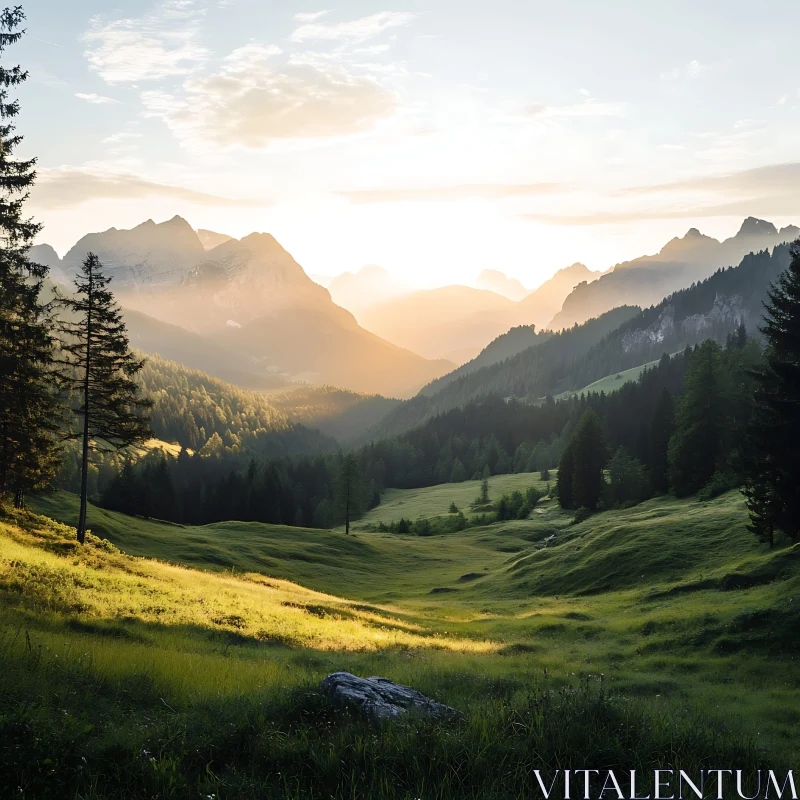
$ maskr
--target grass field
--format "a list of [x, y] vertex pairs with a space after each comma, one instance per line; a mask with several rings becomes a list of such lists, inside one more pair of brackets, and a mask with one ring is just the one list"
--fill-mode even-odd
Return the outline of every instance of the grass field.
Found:
[[576, 395], [605, 392], [607, 394], [619, 389], [624, 383], [636, 381], [644, 370], [656, 366], [660, 360], [655, 360], [624, 371], [606, 376], [586, 386], [579, 390], [571, 390], [563, 392], [555, 396], [555, 400], [565, 399]]
[[[602, 513], [578, 525], [547, 500], [532, 518], [432, 537], [308, 530], [233, 522], [188, 529], [90, 508], [89, 525], [98, 536], [84, 549], [72, 543], [73, 530], [40, 517], [8, 513], [0, 528], [0, 592], [3, 623], [0, 732], [4, 746], [0, 787], [20, 797], [537, 797], [530, 766], [652, 767], [658, 765], [735, 764], [743, 769], [794, 764], [800, 743], [797, 670], [800, 590], [800, 546], [764, 550], [748, 532], [741, 497], [733, 492], [709, 503], [661, 498], [628, 510]], [[380, 731], [329, 708], [315, 690], [323, 676], [336, 669], [397, 679], [461, 710], [465, 718], [455, 725], [408, 721]], [[465, 507], [477, 492], [476, 484], [386, 494], [387, 517], [440, 514], [453, 501]], [[38, 500], [38, 510], [70, 523], [77, 513], [74, 497], [58, 494]], [[492, 478], [492, 494], [528, 486], [533, 475]]]
[[[388, 489], [383, 496], [381, 504], [368, 512], [355, 525], [355, 529], [364, 529], [379, 522], [389, 523], [398, 520], [402, 517], [413, 521], [419, 518], [431, 518], [447, 514], [451, 503], [455, 502], [457, 506], [468, 518], [474, 515], [469, 506], [479, 496], [482, 481], [467, 481], [458, 483], [449, 483], [427, 488], [406, 490]], [[490, 500], [495, 500], [504, 494], [518, 490], [522, 492], [532, 486], [545, 493], [548, 483], [540, 479], [539, 473], [499, 474], [488, 479]], [[551, 469], [551, 482], [555, 482], [556, 471]]]

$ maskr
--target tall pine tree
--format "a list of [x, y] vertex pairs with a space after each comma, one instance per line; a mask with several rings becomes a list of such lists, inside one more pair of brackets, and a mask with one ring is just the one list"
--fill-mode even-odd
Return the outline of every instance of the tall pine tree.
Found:
[[574, 505], [578, 508], [596, 509], [604, 487], [603, 471], [609, 458], [602, 422], [595, 412], [590, 408], [585, 411], [576, 427], [572, 440], [573, 460], [572, 498]]
[[573, 442], [571, 438], [563, 452], [559, 463], [556, 481], [556, 494], [560, 506], [564, 509], [569, 509], [574, 507], [573, 498], [573, 481], [574, 473]]
[[[29, 260], [29, 249], [41, 226], [23, 216], [23, 207], [35, 178], [35, 159], [21, 160], [12, 157], [22, 140], [11, 121], [19, 114], [19, 102], [9, 99], [9, 89], [26, 81], [27, 73], [18, 66], [8, 68], [0, 65], [0, 498], [11, 492], [17, 507], [23, 507], [25, 491], [45, 486], [53, 476], [58, 463], [62, 415], [56, 385], [52, 378], [52, 327], [49, 307], [40, 302], [40, 291], [48, 269]], [[19, 29], [25, 18], [20, 6], [0, 12], [0, 56], [25, 33]]]
[[650, 480], [652, 488], [657, 492], [666, 493], [669, 488], [669, 467], [668, 454], [669, 442], [674, 430], [674, 404], [670, 391], [664, 386], [650, 422], [648, 448], [648, 461], [650, 468]]
[[336, 509], [339, 518], [345, 523], [347, 535], [349, 534], [351, 522], [361, 516], [364, 510], [364, 484], [358, 457], [351, 453], [344, 456], [338, 473], [335, 493]]
[[726, 431], [726, 407], [722, 350], [714, 340], [705, 340], [691, 355], [684, 380], [684, 389], [677, 405], [674, 433], [669, 442], [669, 474], [671, 487], [679, 497], [690, 495], [698, 491], [705, 485], [720, 466], [724, 453], [724, 443]]
[[78, 540], [83, 543], [85, 537], [89, 458], [89, 450], [117, 450], [145, 441], [151, 433], [142, 412], [152, 404], [140, 396], [134, 377], [145, 364], [130, 351], [125, 324], [112, 293], [107, 287], [110, 280], [103, 274], [100, 260], [90, 252], [82, 264], [82, 275], [75, 279], [75, 297], [61, 301], [68, 312], [67, 321], [62, 323], [65, 340], [62, 346], [65, 356], [65, 379], [69, 388], [78, 399], [74, 411], [80, 420], [80, 430], [75, 434], [82, 441], [80, 512], [77, 529]]
[[763, 367], [756, 374], [756, 387], [752, 414], [747, 429], [745, 456], [745, 494], [751, 519], [751, 530], [772, 546], [776, 527], [782, 530], [792, 539], [800, 539], [800, 492], [797, 485], [800, 472], [800, 239], [791, 247], [791, 264], [770, 290], [762, 330], [767, 342]]

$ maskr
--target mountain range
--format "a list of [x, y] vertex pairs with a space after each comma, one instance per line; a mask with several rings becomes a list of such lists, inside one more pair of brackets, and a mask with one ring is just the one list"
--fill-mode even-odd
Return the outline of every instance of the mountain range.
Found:
[[[543, 329], [560, 309], [564, 300], [580, 282], [595, 280], [599, 275], [580, 263], [561, 270], [535, 290], [529, 293], [519, 282], [497, 271], [484, 270], [482, 284], [495, 286], [495, 290], [457, 285], [419, 291], [362, 309], [357, 316], [365, 327], [386, 339], [429, 358], [445, 358], [460, 365], [474, 358], [495, 338], [515, 327], [530, 325]], [[521, 298], [517, 300], [509, 298], [515, 283], [522, 287]]]
[[47, 244], [34, 247], [31, 257], [49, 264], [54, 281], [69, 283], [89, 250], [97, 254], [112, 280], [112, 289], [124, 309], [133, 344], [148, 352], [155, 352], [247, 387], [263, 388], [303, 381], [341, 386], [354, 390], [403, 397], [414, 393], [420, 386], [450, 370], [453, 365], [443, 360], [432, 361], [390, 343], [359, 326], [352, 314], [334, 303], [328, 291], [311, 280], [289, 253], [269, 234], [255, 233], [238, 240], [229, 237], [207, 250], [200, 237], [183, 218], [177, 217], [157, 225], [152, 219], [130, 230], [111, 229], [82, 237], [61, 260]]
[[723, 342], [743, 322], [750, 335], [758, 336], [763, 312], [763, 304], [770, 286], [790, 264], [789, 244], [780, 244], [772, 249], [747, 254], [738, 266], [719, 270], [709, 277], [673, 293], [657, 304], [645, 309], [623, 305], [586, 322], [558, 332], [535, 333], [532, 329], [514, 329], [490, 344], [479, 357], [423, 388], [418, 395], [394, 408], [372, 431], [376, 439], [401, 433], [416, 427], [432, 417], [457, 408], [464, 408], [487, 397], [516, 398], [529, 403], [539, 403], [546, 395], [578, 390], [602, 378], [658, 359], [665, 353], [674, 353], [709, 338]]
[[618, 264], [593, 283], [579, 283], [563, 302], [563, 307], [551, 320], [548, 327], [559, 329], [580, 323], [619, 305], [628, 304], [646, 307], [659, 302], [669, 294], [708, 277], [719, 268], [739, 264], [745, 255], [794, 240], [800, 233], [800, 229], [790, 225], [779, 231], [771, 222], [748, 217], [735, 236], [721, 241], [705, 235], [693, 227], [681, 238], [673, 238], [655, 255], [646, 256]]
[[178, 216], [159, 224], [149, 220], [129, 230], [112, 229], [83, 236], [61, 259], [49, 244], [34, 246], [30, 257], [50, 267], [53, 281], [70, 284], [88, 250], [96, 253], [113, 279], [112, 288], [123, 306], [133, 345], [249, 388], [274, 389], [300, 383], [333, 385], [359, 392], [407, 398], [427, 384], [426, 394], [458, 380], [464, 374], [545, 342], [541, 330], [563, 330], [623, 306], [651, 307], [673, 292], [701, 281], [723, 266], [738, 263], [746, 253], [762, 251], [797, 237], [800, 230], [792, 225], [779, 230], [769, 222], [747, 217], [737, 234], [721, 242], [692, 228], [685, 236], [669, 241], [658, 254], [619, 264], [601, 275], [578, 263], [557, 272], [551, 279], [516, 301], [501, 293], [520, 295], [525, 287], [496, 270], [484, 270], [479, 281], [500, 291], [458, 285], [412, 292], [385, 270], [374, 265], [334, 278], [329, 291], [310, 278], [292, 256], [268, 233], [254, 233], [239, 240], [208, 230], [196, 231]]
[[476, 288], [488, 290], [504, 296], [513, 301], [518, 301], [527, 296], [531, 292], [518, 279], [509, 277], [499, 270], [491, 269], [484, 269], [475, 281]]

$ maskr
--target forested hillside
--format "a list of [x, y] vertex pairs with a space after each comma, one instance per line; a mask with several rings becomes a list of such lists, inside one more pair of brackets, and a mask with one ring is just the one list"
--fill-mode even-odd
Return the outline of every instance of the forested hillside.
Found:
[[579, 388], [612, 373], [622, 371], [658, 358], [665, 352], [674, 352], [709, 338], [723, 344], [729, 332], [740, 323], [744, 323], [750, 335], [758, 337], [762, 319], [763, 307], [770, 286], [790, 264], [790, 245], [779, 245], [771, 253], [766, 250], [746, 256], [738, 266], [720, 270], [705, 280], [673, 294], [657, 305], [646, 309], [622, 325], [570, 366], [570, 388]]
[[502, 397], [515, 397], [531, 400], [571, 387], [570, 364], [591, 349], [593, 345], [640, 311], [637, 307], [621, 307], [583, 324], [555, 334], [540, 334], [542, 341], [500, 362], [472, 371], [463, 367], [460, 376], [444, 385], [441, 390], [432, 393], [426, 388], [415, 398], [402, 404], [377, 425], [373, 431], [375, 438], [397, 434], [417, 426], [430, 417], [491, 395]]
[[552, 332], [547, 330], [537, 331], [534, 325], [516, 326], [495, 339], [486, 346], [478, 356], [460, 367], [423, 387], [419, 394], [428, 395], [433, 395], [440, 391], [447, 385], [466, 374], [474, 372], [483, 367], [498, 363], [544, 341], [552, 336]]
[[269, 401], [292, 420], [317, 429], [343, 443], [360, 443], [370, 427], [399, 405], [399, 400], [371, 394], [364, 394], [330, 386], [305, 386], [270, 396]]
[[252, 451], [262, 457], [270, 457], [290, 453], [310, 453], [335, 448], [335, 443], [319, 433], [291, 421], [287, 412], [276, 407], [265, 395], [242, 389], [158, 356], [149, 356], [140, 375], [143, 391], [155, 402], [151, 414], [151, 427], [158, 438], [179, 444], [184, 448], [208, 453], [223, 449]]

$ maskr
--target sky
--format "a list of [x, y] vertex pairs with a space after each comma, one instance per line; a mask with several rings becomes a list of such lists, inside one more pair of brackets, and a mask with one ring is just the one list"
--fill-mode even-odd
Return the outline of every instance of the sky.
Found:
[[309, 273], [332, 275], [375, 262], [421, 286], [469, 283], [484, 268], [500, 269], [532, 288], [575, 260], [597, 270], [651, 252], [693, 226], [718, 238], [733, 235], [749, 214], [783, 225], [800, 221], [800, 53], [796, 45], [800, 6], [796, 0], [765, 0], [757, 5], [739, 0], [561, 0], [393, 0], [389, 3], [353, 0], [28, 0], [26, 38], [3, 54], [4, 64], [21, 63], [31, 75], [19, 92], [24, 153], [38, 157], [39, 178], [28, 208], [46, 226], [40, 238], [63, 253], [84, 233], [181, 215], [193, 225], [241, 237], [255, 230], [273, 233]]

